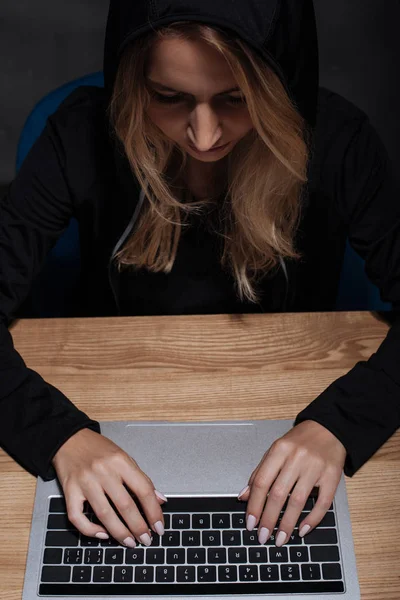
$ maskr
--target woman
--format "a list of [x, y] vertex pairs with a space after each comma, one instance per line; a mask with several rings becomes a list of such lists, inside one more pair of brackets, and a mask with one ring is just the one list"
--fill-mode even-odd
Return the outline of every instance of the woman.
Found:
[[[83, 276], [79, 291], [80, 315], [121, 315], [328, 310], [333, 309], [346, 236], [367, 262], [370, 279], [381, 287], [383, 299], [398, 304], [400, 210], [394, 201], [395, 189], [385, 149], [364, 113], [339, 96], [319, 88], [315, 19], [311, 0], [232, 1], [228, 15], [225, 4], [193, 0], [184, 11], [179, 2], [111, 0], [105, 48], [105, 89], [81, 88], [74, 92], [50, 119], [1, 205], [0, 256], [1, 330], [0, 439], [4, 448], [27, 469], [47, 480], [58, 476], [65, 495], [69, 519], [84, 535], [105, 538], [110, 534], [123, 545], [134, 547], [136, 539], [148, 545], [152, 531], [163, 534], [162, 495], [129, 455], [101, 435], [99, 424], [77, 409], [63, 394], [27, 368], [13, 348], [7, 325], [25, 296], [46, 255], [73, 215], [79, 218]], [[314, 486], [319, 488], [318, 501], [309, 515], [299, 523], [300, 536], [317, 526], [330, 506], [342, 471], [351, 477], [397, 429], [399, 420], [398, 328], [396, 323], [376, 354], [330, 386], [297, 416], [293, 429], [267, 449], [239, 498], [247, 501], [247, 528], [258, 526], [259, 541], [264, 544], [272, 532], [287, 497], [291, 494], [276, 537], [277, 546], [286, 543]], [[91, 523], [82, 512], [85, 499], [91, 504], [101, 524]], [[112, 501], [127, 525], [122, 522], [108, 500]], [[136, 505], [126, 487], [136, 495]]]

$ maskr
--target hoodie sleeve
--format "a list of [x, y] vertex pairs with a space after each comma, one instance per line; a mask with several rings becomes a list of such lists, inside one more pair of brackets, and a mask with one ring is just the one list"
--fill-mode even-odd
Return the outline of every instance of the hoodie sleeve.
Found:
[[400, 423], [400, 187], [386, 149], [367, 117], [360, 121], [349, 141], [348, 125], [337, 133], [325, 161], [326, 172], [324, 176], [341, 217], [347, 225], [350, 244], [365, 261], [365, 269], [370, 281], [379, 287], [382, 300], [393, 304], [394, 320], [386, 337], [376, 352], [366, 361], [359, 362], [346, 374], [335, 381], [296, 417], [294, 425], [308, 419], [316, 421], [332, 432], [343, 444], [347, 451], [344, 473], [350, 477], [395, 433]]
[[40, 270], [47, 254], [65, 229], [73, 212], [73, 205], [64, 173], [64, 152], [56, 127], [50, 117], [44, 131], [32, 148], [6, 195], [0, 202], [0, 445], [7, 453], [27, 470], [45, 480], [55, 479], [56, 473], [50, 462], [58, 448], [72, 435], [86, 426], [100, 433], [99, 424], [77, 408], [57, 389], [44, 381], [40, 375], [27, 367], [15, 349], [8, 327], [19, 307], [27, 297], [33, 280]]

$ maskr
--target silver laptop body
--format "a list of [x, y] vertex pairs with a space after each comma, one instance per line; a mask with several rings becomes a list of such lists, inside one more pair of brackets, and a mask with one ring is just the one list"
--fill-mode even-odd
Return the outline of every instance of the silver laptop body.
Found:
[[[257, 421], [179, 422], [100, 422], [102, 434], [112, 440], [134, 458], [141, 468], [152, 480], [156, 488], [168, 497], [213, 497], [228, 496], [235, 497], [247, 483], [250, 475], [272, 443], [292, 428], [293, 420], [261, 420]], [[334, 500], [334, 508], [338, 541], [345, 592], [312, 594], [296, 593], [267, 593], [268, 585], [264, 585], [266, 592], [262, 594], [250, 593], [252, 582], [245, 583], [250, 592], [228, 594], [202, 592], [202, 583], [196, 583], [196, 593], [155, 594], [106, 595], [39, 595], [50, 499], [63, 496], [58, 480], [47, 482], [38, 477], [34, 505], [22, 600], [36, 600], [56, 597], [60, 600], [82, 597], [93, 599], [125, 600], [129, 597], [168, 599], [193, 596], [202, 600], [211, 597], [220, 597], [228, 600], [239, 597], [250, 600], [258, 596], [279, 600], [298, 597], [302, 600], [314, 600], [319, 597], [325, 600], [359, 600], [360, 596], [349, 511], [343, 472]]]

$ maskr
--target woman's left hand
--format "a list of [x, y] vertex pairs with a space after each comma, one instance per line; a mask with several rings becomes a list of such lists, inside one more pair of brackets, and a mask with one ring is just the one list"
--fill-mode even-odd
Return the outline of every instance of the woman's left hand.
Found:
[[313, 508], [307, 517], [299, 523], [299, 534], [302, 538], [308, 531], [317, 526], [331, 506], [339, 482], [346, 458], [346, 450], [342, 443], [327, 429], [315, 421], [308, 420], [299, 424], [273, 443], [251, 475], [247, 489], [239, 496], [240, 500], [248, 501], [246, 515], [246, 527], [250, 532], [258, 523], [258, 539], [261, 544], [265, 543], [273, 531], [289, 493], [290, 497], [285, 511], [281, 519], [276, 538], [276, 545], [281, 546], [287, 542], [295, 527], [307, 500], [314, 486], [319, 488], [318, 498]]

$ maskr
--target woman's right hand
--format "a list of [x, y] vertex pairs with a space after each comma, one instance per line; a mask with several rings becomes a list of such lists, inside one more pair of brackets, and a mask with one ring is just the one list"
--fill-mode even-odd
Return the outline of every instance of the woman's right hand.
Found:
[[[164, 534], [164, 519], [160, 504], [165, 501], [163, 495], [156, 491], [152, 482], [131, 457], [111, 440], [89, 429], [85, 428], [70, 437], [57, 451], [52, 461], [65, 496], [68, 519], [84, 536], [106, 538], [108, 533], [116, 540], [125, 546], [132, 547], [136, 545], [135, 538], [146, 546], [151, 544], [151, 532], [139, 509], [123, 484], [127, 486], [139, 501], [152, 530], [160, 535]], [[86, 499], [103, 526], [92, 523], [82, 511]], [[116, 507], [126, 524], [120, 520], [107, 498], [106, 493]]]

